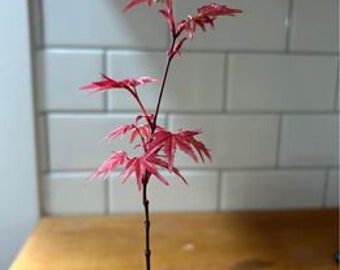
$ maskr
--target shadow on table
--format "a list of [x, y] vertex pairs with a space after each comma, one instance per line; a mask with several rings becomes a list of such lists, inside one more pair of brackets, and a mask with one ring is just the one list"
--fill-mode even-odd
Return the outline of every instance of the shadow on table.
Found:
[[230, 270], [254, 270], [265, 269], [274, 265], [274, 263], [269, 261], [266, 261], [258, 259], [248, 259], [250, 260], [245, 260], [238, 262], [231, 267]]

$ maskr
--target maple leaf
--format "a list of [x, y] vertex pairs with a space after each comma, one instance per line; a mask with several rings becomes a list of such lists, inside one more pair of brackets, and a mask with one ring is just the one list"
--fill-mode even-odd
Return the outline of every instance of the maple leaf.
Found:
[[181, 52], [180, 51], [184, 43], [187, 39], [187, 37], [185, 37], [180, 40], [180, 41], [176, 43], [173, 49], [168, 51], [168, 55], [171, 57], [175, 56], [176, 55], [180, 56], [181, 54]]
[[126, 124], [121, 126], [120, 126], [113, 131], [108, 134], [105, 138], [105, 139], [110, 140], [116, 139], [118, 137], [124, 135], [135, 128], [135, 125], [133, 124]]
[[143, 139], [147, 139], [151, 137], [151, 128], [149, 124], [143, 124], [145, 125], [134, 126], [136, 127], [132, 130], [129, 141], [130, 143], [134, 142], [137, 136], [139, 136], [143, 138]]
[[173, 9], [172, 0], [164, 0], [165, 9], [163, 9], [159, 10], [159, 13], [163, 15], [166, 19], [168, 23], [168, 24], [173, 36], [176, 34], [176, 26], [173, 14]]
[[198, 158], [196, 152], [198, 153], [201, 158], [202, 162], [205, 162], [204, 156], [208, 157], [211, 161], [211, 157], [209, 151], [203, 143], [193, 138], [201, 133], [201, 131], [194, 130], [196, 131], [180, 131], [177, 133], [172, 133], [164, 129], [160, 129], [154, 133], [152, 140], [149, 141], [148, 151], [156, 153], [160, 150], [164, 151], [168, 164], [170, 173], [173, 169], [175, 154], [176, 150], [179, 149], [189, 156], [196, 162], [198, 162]]
[[143, 181], [149, 181], [146, 178], [147, 171], [150, 175], [150, 176], [154, 176], [164, 184], [169, 186], [169, 182], [158, 172], [157, 166], [164, 168], [174, 173], [181, 179], [186, 183], [187, 183], [184, 177], [182, 176], [177, 168], [173, 167], [171, 171], [169, 169], [169, 164], [165, 161], [157, 157], [156, 157], [155, 153], [145, 153], [138, 157], [130, 158], [127, 163], [121, 174], [121, 177], [124, 184], [134, 172], [135, 176], [137, 185], [139, 191], [141, 190], [144, 183]]
[[135, 6], [142, 3], [147, 3], [149, 7], [150, 6], [155, 3], [160, 2], [160, 0], [131, 0], [125, 7], [123, 10], [125, 12], [129, 11], [131, 9]]
[[175, 173], [186, 185], [187, 183], [186, 179], [182, 176], [177, 168], [173, 166], [171, 171], [170, 168], [169, 170], [170, 166], [169, 163], [159, 158], [154, 155], [151, 155], [149, 158], [153, 163], [163, 168], [168, 170], [171, 173]]
[[[169, 170], [169, 164], [165, 161], [157, 157], [156, 157], [154, 153], [143, 153], [141, 156], [129, 158], [125, 151], [118, 151], [114, 153], [104, 162], [90, 175], [89, 180], [92, 180], [102, 175], [104, 180], [107, 180], [115, 169], [120, 166], [125, 166], [120, 176], [122, 179], [123, 183], [126, 182], [133, 172], [135, 174], [137, 186], [139, 191], [142, 189], [143, 181], [147, 181], [146, 174], [147, 173], [154, 176], [164, 184], [169, 186], [169, 183], [160, 173], [156, 167], [160, 167]], [[177, 168], [173, 167], [172, 172], [178, 176], [185, 183], [187, 183], [184, 177], [182, 176]]]
[[125, 135], [129, 132], [131, 132], [129, 141], [130, 143], [134, 142], [137, 137], [139, 136], [141, 140], [141, 144], [136, 145], [135, 148], [142, 146], [146, 152], [146, 147], [145, 140], [146, 140], [151, 137], [152, 131], [151, 133], [151, 128], [149, 124], [140, 125], [132, 124], [126, 124], [121, 126], [120, 126], [114, 130], [109, 133], [105, 138], [105, 140], [113, 140], [121, 136]]
[[93, 82], [87, 85], [80, 87], [81, 90], [92, 90], [96, 92], [101, 91], [109, 90], [114, 88], [125, 89], [129, 91], [133, 91], [135, 87], [149, 83], [156, 82], [157, 80], [153, 78], [148, 76], [144, 76], [137, 79], [126, 79], [119, 81], [117, 81], [111, 78], [104, 74], [102, 74], [102, 80], [100, 81]]
[[101, 165], [90, 175], [89, 179], [92, 180], [103, 174], [104, 174], [103, 180], [107, 180], [108, 179], [112, 172], [115, 168], [122, 165], [128, 160], [127, 153], [124, 151], [118, 151], [113, 154]]
[[177, 33], [179, 34], [185, 31], [188, 33], [189, 38], [193, 38], [196, 31], [198, 25], [204, 33], [206, 30], [206, 25], [211, 25], [209, 26], [214, 27], [214, 22], [217, 17], [222, 16], [234, 16], [239, 13], [242, 13], [242, 10], [238, 9], [229, 8], [228, 6], [215, 3], [210, 3], [212, 4], [205, 5], [197, 9], [197, 14], [194, 16], [188, 14], [187, 18], [181, 21], [177, 25]]
[[[147, 115], [138, 115], [135, 119], [135, 120], [134, 124], [125, 124], [120, 126], [114, 130], [109, 133], [105, 138], [107, 140], [112, 140], [125, 135], [130, 132], [130, 138], [129, 142], [131, 143], [135, 141], [136, 137], [140, 136], [140, 137], [143, 141], [150, 138], [152, 134], [152, 130], [150, 124], [153, 120], [154, 116], [153, 114], [149, 114]], [[147, 122], [145, 123], [139, 124], [141, 120], [145, 120]], [[158, 125], [157, 125], [156, 129], [158, 129], [163, 128]]]
[[[152, 114], [147, 114], [145, 115], [138, 115], [135, 119], [135, 124], [138, 128], [139, 129], [135, 129], [131, 132], [130, 139], [130, 143], [132, 143], [138, 135], [143, 137], [145, 139], [151, 138], [152, 132], [151, 126], [154, 119], [154, 115]], [[144, 124], [140, 124], [141, 119], [142, 120], [144, 120], [147, 122]]]

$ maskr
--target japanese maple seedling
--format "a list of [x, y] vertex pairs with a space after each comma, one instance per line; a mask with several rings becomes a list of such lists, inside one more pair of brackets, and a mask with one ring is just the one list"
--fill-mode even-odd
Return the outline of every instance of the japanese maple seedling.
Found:
[[[163, 75], [160, 80], [147, 76], [135, 79], [130, 78], [118, 81], [102, 73], [102, 80], [81, 87], [81, 90], [100, 92], [111, 90], [127, 91], [140, 109], [141, 113], [135, 117], [135, 121], [117, 128], [106, 136], [106, 140], [113, 140], [121, 136], [129, 136], [129, 142], [141, 150], [138, 155], [132, 156], [123, 150], [115, 149], [109, 158], [92, 173], [90, 180], [102, 176], [106, 180], [118, 166], [122, 169], [120, 176], [125, 183], [133, 174], [139, 189], [143, 191], [142, 196], [145, 213], [145, 233], [146, 239], [145, 254], [147, 270], [151, 270], [150, 259], [150, 233], [149, 202], [147, 196], [147, 188], [152, 175], [167, 186], [170, 182], [158, 171], [165, 168], [169, 173], [174, 174], [185, 183], [187, 182], [175, 164], [177, 149], [196, 162], [203, 162], [207, 159], [211, 160], [209, 149], [197, 137], [201, 134], [201, 130], [191, 130], [181, 129], [173, 133], [157, 123], [170, 66], [175, 56], [179, 56], [184, 45], [189, 39], [193, 39], [197, 30], [207, 31], [207, 27], [214, 27], [216, 18], [223, 16], [235, 16], [243, 11], [235, 9], [216, 3], [211, 3], [198, 8], [196, 14], [190, 15], [179, 21], [175, 19], [172, 0], [131, 0], [123, 10], [125, 12], [129, 11], [137, 5], [145, 3], [150, 9], [159, 6], [158, 12], [166, 21], [172, 38], [166, 54], [166, 62]], [[148, 111], [140, 98], [137, 88], [143, 84], [160, 82], [158, 98], [154, 111]]]

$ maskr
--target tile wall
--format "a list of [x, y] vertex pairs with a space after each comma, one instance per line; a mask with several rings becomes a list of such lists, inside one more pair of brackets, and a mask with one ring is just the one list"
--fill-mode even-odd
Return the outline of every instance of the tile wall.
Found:
[[[338, 127], [337, 123], [338, 105], [337, 20], [338, 0], [229, 0], [227, 4], [244, 10], [243, 16], [218, 20], [215, 29], [203, 35], [199, 34], [193, 42], [188, 42], [185, 54], [173, 64], [160, 121], [172, 130], [182, 127], [205, 129], [203, 139], [212, 150], [213, 162], [209, 164], [195, 164], [183, 156], [179, 156], [177, 164], [189, 182], [188, 188], [172, 176], [167, 176], [172, 185], [166, 187], [154, 180], [150, 187], [151, 207], [152, 211], [207, 211], [245, 209], [271, 209], [335, 207], [338, 203]], [[167, 48], [168, 32], [156, 13], [143, 6], [136, 7], [132, 12], [124, 15], [120, 11], [128, 0], [33, 0], [32, 5], [35, 14], [32, 19], [35, 55], [37, 119], [39, 149], [42, 210], [44, 214], [93, 214], [135, 212], [141, 211], [141, 197], [132, 179], [122, 186], [115, 173], [109, 182], [85, 183], [85, 179], [97, 165], [107, 158], [111, 150], [127, 146], [126, 142], [107, 143], [100, 141], [112, 128], [132, 120], [137, 109], [124, 92], [114, 91], [104, 95], [83, 93], [77, 90], [79, 86], [98, 79], [99, 74], [104, 72], [119, 79], [144, 75], [160, 76], [164, 63], [164, 52]], [[177, 18], [182, 17], [207, 1], [175, 1]], [[154, 109], [157, 93], [157, 86], [142, 89], [142, 97], [148, 109]]]

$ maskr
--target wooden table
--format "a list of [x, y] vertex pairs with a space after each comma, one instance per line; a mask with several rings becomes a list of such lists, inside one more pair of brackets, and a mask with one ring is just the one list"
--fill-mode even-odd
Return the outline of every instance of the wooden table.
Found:
[[[152, 239], [152, 270], [292, 270], [334, 270], [338, 268], [333, 258], [333, 254], [338, 248], [338, 210], [316, 210], [314, 211], [243, 212], [209, 213], [153, 214], [151, 227]], [[144, 240], [143, 215], [118, 215], [113, 216], [63, 217], [46, 217], [41, 220], [10, 269], [11, 270], [144, 270]]]

